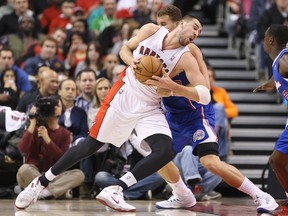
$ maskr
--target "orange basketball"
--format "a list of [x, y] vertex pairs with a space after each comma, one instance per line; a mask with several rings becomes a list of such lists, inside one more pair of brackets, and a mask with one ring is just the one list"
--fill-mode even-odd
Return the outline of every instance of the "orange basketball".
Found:
[[142, 83], [149, 79], [154, 75], [162, 77], [162, 62], [158, 59], [156, 57], [150, 56], [144, 56], [139, 59], [140, 62], [136, 65], [136, 69], [134, 69], [136, 78]]

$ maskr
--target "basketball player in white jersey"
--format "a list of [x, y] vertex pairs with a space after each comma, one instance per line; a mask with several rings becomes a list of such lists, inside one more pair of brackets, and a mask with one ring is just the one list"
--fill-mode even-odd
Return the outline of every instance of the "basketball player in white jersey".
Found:
[[151, 24], [144, 25], [139, 31], [137, 35], [129, 40], [121, 49], [120, 54], [122, 59], [129, 67], [121, 73], [120, 80], [115, 83], [107, 96], [100, 109], [90, 130], [89, 136], [81, 143], [76, 146], [71, 148], [45, 173], [41, 176], [34, 179], [27, 188], [19, 194], [15, 202], [17, 208], [25, 209], [35, 200], [41, 191], [58, 175], [82, 159], [89, 156], [94, 153], [106, 143], [110, 143], [119, 147], [127, 140], [134, 129], [141, 140], [145, 140], [151, 149], [152, 153], [138, 162], [132, 170], [121, 177], [117, 186], [111, 186], [103, 189], [97, 197], [98, 201], [118, 211], [136, 211], [135, 207], [128, 204], [124, 201], [122, 191], [134, 184], [138, 181], [160, 169], [163, 166], [173, 159], [174, 155], [172, 147], [171, 132], [160, 105], [160, 97], [156, 92], [156, 87], [143, 84], [136, 79], [133, 71], [141, 56], [146, 55], [157, 56], [163, 63], [165, 75], [173, 77], [184, 70], [191, 86], [183, 86], [176, 83], [172, 83], [170, 91], [180, 96], [183, 96], [204, 105], [210, 103], [210, 94], [205, 78], [201, 73], [195, 59], [191, 54], [187, 45], [193, 41], [201, 24], [198, 20], [190, 16], [186, 16], [180, 21], [178, 26], [173, 31], [169, 32], [166, 28]]

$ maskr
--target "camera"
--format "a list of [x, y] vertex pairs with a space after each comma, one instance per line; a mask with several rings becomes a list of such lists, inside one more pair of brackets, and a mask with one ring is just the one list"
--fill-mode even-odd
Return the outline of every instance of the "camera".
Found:
[[52, 95], [50, 96], [38, 96], [36, 99], [35, 108], [36, 106], [36, 113], [34, 114], [29, 113], [29, 118], [31, 119], [36, 118], [37, 120], [37, 125], [45, 125], [45, 118], [47, 118], [55, 116], [55, 106], [58, 105], [60, 98], [58, 95]]

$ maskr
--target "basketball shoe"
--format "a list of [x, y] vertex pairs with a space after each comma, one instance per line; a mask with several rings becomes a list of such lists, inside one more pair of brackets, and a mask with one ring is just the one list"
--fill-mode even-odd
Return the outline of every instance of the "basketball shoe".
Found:
[[256, 199], [253, 201], [260, 206], [257, 207], [257, 212], [260, 213], [268, 213], [272, 211], [277, 209], [279, 206], [275, 200], [271, 195], [267, 193], [262, 193], [264, 194], [260, 195], [261, 196], [256, 195]]
[[103, 189], [96, 197], [97, 200], [104, 205], [109, 207], [117, 211], [124, 212], [135, 212], [136, 210], [137, 209], [133, 206], [125, 202], [123, 195], [123, 188], [117, 185], [112, 185], [114, 186], [110, 186]]
[[41, 192], [45, 187], [40, 184], [39, 177], [37, 177], [18, 195], [15, 202], [15, 206], [19, 209], [26, 209], [32, 202], [32, 201], [36, 202], [38, 197]]
[[173, 195], [167, 200], [159, 202], [156, 203], [156, 208], [161, 209], [172, 209], [187, 208], [191, 208], [196, 205], [196, 200], [192, 192], [189, 189], [189, 194], [185, 196], [182, 196], [176, 195], [174, 191], [172, 193]]

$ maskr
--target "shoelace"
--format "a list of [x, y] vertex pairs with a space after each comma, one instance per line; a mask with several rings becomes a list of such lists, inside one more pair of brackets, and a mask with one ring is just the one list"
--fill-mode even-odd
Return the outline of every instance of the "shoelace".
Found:
[[43, 186], [37, 185], [33, 186], [36, 188], [32, 190], [34, 190], [34, 194], [36, 189], [37, 190], [36, 193], [36, 194], [33, 200], [34, 203], [37, 201], [38, 197], [42, 190], [41, 186], [42, 187]]

